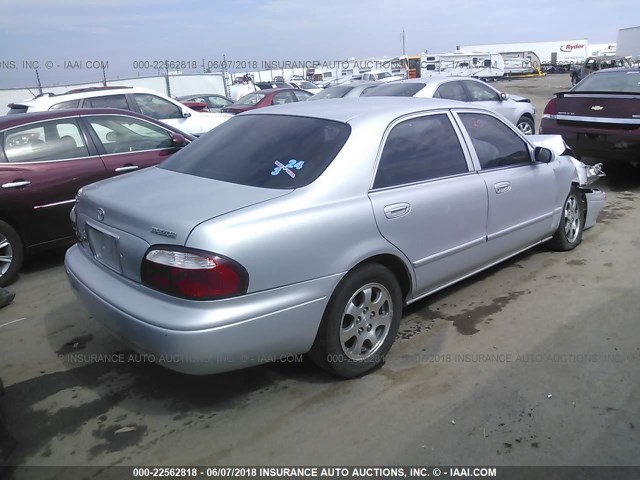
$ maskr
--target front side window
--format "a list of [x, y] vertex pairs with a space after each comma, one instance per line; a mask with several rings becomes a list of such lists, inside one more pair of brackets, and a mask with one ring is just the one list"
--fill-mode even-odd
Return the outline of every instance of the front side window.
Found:
[[240, 98], [236, 103], [242, 105], [255, 105], [261, 101], [266, 95], [262, 93], [250, 93]]
[[489, 115], [477, 113], [461, 113], [459, 116], [470, 137], [480, 164], [483, 170], [528, 164], [532, 162], [529, 151], [528, 144], [517, 134], [501, 121]]
[[434, 95], [435, 98], [440, 98], [461, 101], [468, 101], [467, 96], [465, 91], [460, 82], [454, 81], [450, 82], [447, 82], [441, 85], [436, 91]]
[[443, 114], [436, 114], [404, 121], [393, 127], [386, 140], [379, 164], [373, 188], [380, 188], [406, 184], [466, 173], [468, 169], [467, 163], [457, 135], [447, 115]]
[[294, 102], [297, 100], [296, 99], [291, 91], [286, 91], [288, 92], [281, 92], [277, 94], [273, 97], [272, 104], [275, 105], [290, 103]]
[[147, 115], [153, 118], [162, 120], [164, 119], [183, 118], [182, 111], [178, 106], [160, 97], [150, 94], [134, 94], [134, 98], [142, 114]]
[[129, 109], [125, 95], [122, 94], [118, 95], [110, 95], [94, 97], [90, 98], [86, 98], [83, 103], [83, 108], [115, 108], [119, 109], [130, 110]]
[[89, 123], [96, 134], [106, 153], [109, 154], [150, 150], [168, 148], [172, 147], [172, 141], [169, 133], [165, 130], [148, 122], [130, 117], [109, 115], [110, 116], [95, 116], [88, 119]]
[[233, 117], [160, 164], [161, 168], [206, 178], [244, 185], [267, 188], [284, 189], [303, 187], [311, 183], [325, 170], [345, 144], [350, 133], [350, 126], [344, 123], [314, 118], [264, 114]]
[[64, 119], [55, 121], [44, 122], [30, 125], [26, 127], [12, 129], [4, 134], [3, 147], [7, 161], [14, 163], [61, 160], [85, 157], [89, 155], [86, 145], [75, 120]]
[[225, 107], [231, 104], [232, 102], [222, 97], [212, 96], [206, 97], [209, 101], [209, 106], [214, 108]]
[[308, 100], [313, 95], [308, 92], [304, 91], [295, 91], [293, 92], [298, 102], [299, 101], [304, 101]]
[[469, 93], [469, 100], [474, 102], [477, 101], [495, 101], [499, 100], [499, 96], [494, 90], [487, 86], [479, 82], [471, 81], [464, 81], [465, 85]]

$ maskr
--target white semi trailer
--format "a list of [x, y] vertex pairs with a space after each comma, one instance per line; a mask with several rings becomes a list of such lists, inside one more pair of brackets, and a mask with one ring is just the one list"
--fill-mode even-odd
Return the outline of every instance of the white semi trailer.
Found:
[[616, 54], [625, 57], [633, 57], [630, 59], [634, 62], [640, 61], [640, 26], [626, 28], [618, 30], [618, 36]]

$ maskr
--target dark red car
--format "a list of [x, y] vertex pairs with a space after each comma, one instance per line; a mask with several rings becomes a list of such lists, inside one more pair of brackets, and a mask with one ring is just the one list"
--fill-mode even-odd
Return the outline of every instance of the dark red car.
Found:
[[250, 93], [242, 97], [236, 102], [229, 106], [221, 109], [221, 112], [235, 114], [254, 109], [275, 105], [307, 100], [312, 94], [304, 90], [289, 88], [276, 88], [272, 89], [261, 90]]
[[53, 111], [0, 117], [0, 286], [4, 286], [13, 280], [21, 266], [24, 254], [71, 243], [74, 238], [69, 216], [77, 192], [82, 186], [107, 178], [158, 164], [195, 138], [154, 119], [129, 111], [110, 109], [78, 109]]
[[558, 93], [548, 103], [544, 110], [540, 128], [540, 134], [560, 134], [578, 158], [585, 156], [616, 160], [635, 161], [640, 160], [640, 69], [636, 67], [600, 70], [589, 75], [569, 91]]

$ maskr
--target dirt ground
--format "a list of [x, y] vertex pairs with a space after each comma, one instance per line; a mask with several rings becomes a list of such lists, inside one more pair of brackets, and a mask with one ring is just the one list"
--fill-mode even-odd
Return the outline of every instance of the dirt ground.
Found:
[[[75, 298], [67, 282], [60, 251], [30, 258], [19, 280], [10, 287], [18, 294], [13, 305], [0, 310], [0, 374], [7, 390], [4, 399], [7, 427], [19, 443], [10, 462], [15, 465], [441, 465], [640, 465], [640, 189], [640, 171], [624, 165], [605, 164], [608, 176], [600, 185], [607, 193], [607, 205], [597, 225], [585, 233], [582, 246], [568, 253], [551, 253], [541, 246], [407, 308], [397, 340], [384, 367], [361, 379], [339, 382], [299, 359], [211, 377], [187, 377], [144, 362], [95, 322]], [[494, 83], [498, 89], [532, 97], [539, 118], [552, 93], [570, 85], [567, 75]], [[9, 471], [14, 478], [53, 478], [59, 471], [43, 469]], [[103, 356], [122, 352], [121, 361], [105, 361]]]

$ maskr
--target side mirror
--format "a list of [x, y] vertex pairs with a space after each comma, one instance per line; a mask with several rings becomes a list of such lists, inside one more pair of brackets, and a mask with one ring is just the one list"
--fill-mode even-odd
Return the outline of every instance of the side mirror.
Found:
[[187, 143], [186, 138], [181, 134], [175, 133], [171, 133], [171, 138], [172, 146], [175, 147], [181, 147], [186, 145]]
[[188, 110], [184, 109], [182, 111], [182, 116], [183, 118], [187, 118], [191, 116], [191, 114]]
[[500, 95], [500, 99], [501, 101], [505, 101], [508, 100], [509, 97], [507, 93], [502, 92]]
[[542, 147], [535, 147], [534, 154], [534, 158], [536, 162], [543, 163], [549, 163], [553, 160], [554, 156], [553, 152], [549, 149]]

